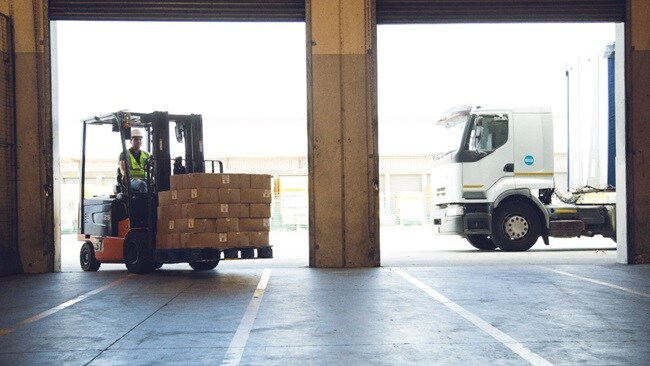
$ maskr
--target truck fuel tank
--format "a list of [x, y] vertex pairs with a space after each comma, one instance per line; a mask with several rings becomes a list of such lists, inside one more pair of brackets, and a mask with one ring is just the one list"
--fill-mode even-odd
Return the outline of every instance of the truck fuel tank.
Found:
[[614, 218], [615, 212], [614, 208], [603, 205], [549, 205], [547, 208], [549, 215], [549, 236], [556, 237], [562, 237], [591, 236], [598, 234], [608, 237], [613, 237], [615, 234], [615, 220]]

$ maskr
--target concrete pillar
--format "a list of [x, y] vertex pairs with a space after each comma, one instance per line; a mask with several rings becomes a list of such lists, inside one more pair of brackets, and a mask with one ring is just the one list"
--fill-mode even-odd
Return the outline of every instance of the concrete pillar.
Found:
[[627, 263], [650, 263], [650, 237], [646, 231], [650, 217], [650, 145], [647, 140], [650, 134], [650, 4], [647, 0], [628, 0], [626, 38], [626, 122], [627, 126], [625, 132], [626, 136], [627, 196]]
[[375, 2], [371, 0], [306, 0], [308, 76], [309, 205], [310, 267], [368, 267], [379, 266], [379, 218], [377, 110], [376, 31]]
[[53, 158], [51, 106], [49, 38], [49, 24], [47, 12], [47, 0], [9, 0], [8, 9], [14, 28], [15, 74], [15, 97], [17, 173], [17, 205], [18, 247], [24, 272], [31, 273], [51, 272], [54, 268], [53, 199], [53, 176], [52, 172]]

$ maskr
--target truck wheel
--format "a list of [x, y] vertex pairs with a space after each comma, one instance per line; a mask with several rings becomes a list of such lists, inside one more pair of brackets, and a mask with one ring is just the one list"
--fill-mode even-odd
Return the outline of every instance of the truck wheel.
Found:
[[85, 242], [82, 246], [80, 252], [80, 264], [83, 271], [97, 271], [100, 267], [101, 263], [96, 260], [94, 249], [93, 245], [89, 242]]
[[497, 246], [503, 251], [514, 252], [525, 251], [531, 248], [537, 241], [541, 234], [541, 222], [536, 210], [526, 203], [515, 201], [510, 201], [498, 207], [493, 218], [493, 234], [492, 239]]
[[495, 250], [497, 247], [488, 235], [473, 234], [475, 235], [467, 235], [467, 239], [470, 244], [476, 248], [482, 250]]
[[142, 273], [148, 273], [154, 271], [156, 263], [153, 260], [153, 253], [149, 241], [149, 237], [147, 232], [143, 230], [133, 230], [128, 232], [124, 240], [124, 262], [129, 272], [141, 274]]
[[203, 262], [189, 262], [189, 264], [193, 270], [198, 271], [202, 271], [211, 270], [215, 268], [218, 264], [219, 260], [215, 261]]

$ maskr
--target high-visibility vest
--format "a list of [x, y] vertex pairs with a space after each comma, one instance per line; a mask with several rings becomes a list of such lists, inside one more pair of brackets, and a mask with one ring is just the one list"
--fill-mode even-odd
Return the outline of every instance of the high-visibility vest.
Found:
[[145, 179], [145, 172], [144, 167], [146, 159], [151, 155], [145, 151], [141, 150], [140, 153], [140, 157], [139, 161], [136, 160], [131, 150], [129, 148], [130, 165], [130, 169], [129, 173], [131, 179]]

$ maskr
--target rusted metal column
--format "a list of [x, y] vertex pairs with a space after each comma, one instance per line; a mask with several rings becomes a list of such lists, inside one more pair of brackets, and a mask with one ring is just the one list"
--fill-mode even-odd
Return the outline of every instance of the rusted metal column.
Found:
[[628, 263], [650, 263], [650, 237], [646, 231], [650, 217], [650, 145], [647, 140], [650, 134], [650, 3], [646, 0], [628, 0], [626, 31], [625, 77], [626, 81], [626, 158], [627, 232], [627, 258], [622, 259]]
[[15, 98], [17, 177], [17, 204], [18, 247], [24, 272], [31, 273], [51, 272], [54, 268], [53, 189], [53, 178], [52, 169], [53, 161], [50, 74], [49, 37], [49, 23], [47, 17], [47, 0], [24, 1], [20, 0], [9, 0], [9, 14], [14, 24], [15, 76]]
[[374, 0], [306, 0], [308, 73], [309, 205], [310, 267], [368, 267], [379, 266], [379, 222], [377, 134], [376, 18]]

